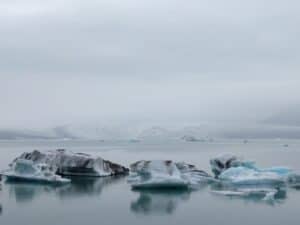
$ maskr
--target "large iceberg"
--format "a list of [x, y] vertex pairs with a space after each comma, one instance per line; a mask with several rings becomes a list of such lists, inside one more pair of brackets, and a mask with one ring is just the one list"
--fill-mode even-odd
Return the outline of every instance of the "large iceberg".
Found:
[[24, 181], [39, 182], [52, 183], [56, 184], [69, 183], [70, 179], [63, 178], [60, 176], [55, 174], [55, 171], [50, 167], [46, 164], [42, 163], [33, 163], [32, 161], [24, 159], [18, 159], [11, 165], [10, 169], [3, 171], [2, 174], [9, 180], [17, 180]]
[[202, 182], [206, 182], [212, 179], [205, 171], [199, 170], [193, 165], [187, 164], [183, 162], [174, 162], [170, 160], [160, 160], [146, 161], [142, 160], [135, 163], [130, 166], [131, 171], [128, 179], [128, 183], [130, 183], [133, 188], [189, 188]]
[[115, 175], [126, 174], [129, 172], [128, 168], [101, 158], [102, 157], [93, 156], [88, 154], [82, 153], [75, 153], [63, 149], [59, 149], [54, 151], [42, 152], [35, 150], [29, 153], [24, 153], [16, 159], [15, 159], [13, 163], [17, 160], [22, 159], [30, 160], [35, 163], [43, 163], [48, 165], [60, 175], [75, 176], [87, 176], [98, 177]]

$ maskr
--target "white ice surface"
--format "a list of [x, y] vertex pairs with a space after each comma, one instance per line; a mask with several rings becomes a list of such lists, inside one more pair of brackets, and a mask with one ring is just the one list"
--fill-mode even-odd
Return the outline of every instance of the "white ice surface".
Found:
[[194, 166], [181, 162], [177, 163], [170, 161], [156, 160], [151, 161], [140, 161], [135, 163], [131, 165], [131, 171], [128, 180], [132, 187], [137, 188], [161, 188], [165, 187], [172, 188], [188, 188], [192, 185], [196, 185], [198, 183], [209, 180], [210, 177], [205, 172], [197, 170]]
[[70, 181], [69, 179], [63, 178], [60, 176], [55, 174], [55, 172], [50, 169], [46, 164], [34, 164], [32, 161], [23, 159], [19, 159], [14, 162], [14, 163], [11, 167], [11, 168], [7, 170], [2, 172], [2, 176], [3, 175], [9, 179], [15, 179], [25, 181], [37, 182], [58, 183], [69, 183]]

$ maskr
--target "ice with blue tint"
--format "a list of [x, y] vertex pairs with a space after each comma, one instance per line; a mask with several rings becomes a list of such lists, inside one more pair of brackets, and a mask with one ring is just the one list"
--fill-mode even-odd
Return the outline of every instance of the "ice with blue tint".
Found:
[[242, 185], [246, 185], [267, 184], [273, 184], [275, 185], [280, 184], [284, 184], [285, 181], [288, 174], [287, 171], [289, 169], [271, 169], [261, 170], [252, 168], [242, 167], [233, 167], [226, 170], [219, 175], [219, 179], [222, 181], [226, 181], [232, 183], [230, 184]]
[[41, 164], [43, 163], [37, 164], [34, 163], [30, 160], [22, 159], [18, 159], [11, 165], [10, 169], [3, 171], [2, 174], [3, 175], [9, 180], [17, 180], [31, 182], [42, 182], [47, 183], [58, 184], [69, 183], [70, 181], [69, 179], [63, 178], [60, 176], [55, 174], [55, 171], [46, 164]]
[[233, 155], [228, 154], [219, 156], [210, 160], [210, 165], [211, 163], [212, 170], [216, 176], [220, 181], [224, 181], [229, 182], [233, 184], [248, 184], [246, 185], [253, 184], [276, 184], [283, 183], [287, 182], [288, 178], [293, 172], [290, 168], [284, 167], [258, 168], [253, 161], [241, 160], [243, 159]]
[[206, 172], [199, 170], [194, 166], [183, 162], [177, 162], [161, 160], [146, 161], [142, 160], [135, 163], [131, 165], [131, 170], [130, 175], [128, 179], [128, 183], [134, 188], [189, 188], [202, 182], [206, 182], [210, 179], [212, 179]]
[[236, 156], [227, 154], [225, 155], [219, 156], [210, 160], [210, 163], [212, 167], [212, 170], [217, 178], [217, 181], [221, 184], [222, 188], [219, 190], [214, 190], [213, 193], [229, 196], [244, 196], [242, 197], [255, 196], [259, 195], [263, 196], [263, 200], [272, 201], [280, 189], [288, 185], [291, 186], [296, 186], [300, 184], [300, 174], [287, 167], [280, 167], [260, 168], [252, 161], [243, 160]]

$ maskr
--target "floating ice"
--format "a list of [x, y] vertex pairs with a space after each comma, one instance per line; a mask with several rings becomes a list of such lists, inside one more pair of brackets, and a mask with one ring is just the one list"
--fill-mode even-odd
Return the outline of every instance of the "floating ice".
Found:
[[228, 182], [232, 184], [239, 185], [257, 185], [264, 184], [279, 185], [287, 183], [291, 183], [295, 184], [300, 182], [300, 174], [295, 173], [291, 169], [284, 167], [275, 167], [267, 168], [263, 169], [256, 166], [254, 162], [242, 160], [234, 155], [223, 155], [210, 160], [212, 170], [217, 177], [221, 182]]
[[42, 152], [35, 150], [29, 153], [24, 153], [16, 159], [26, 159], [31, 161], [35, 163], [44, 163], [55, 169], [57, 174], [63, 175], [80, 176], [90, 176], [97, 177], [115, 175], [124, 174], [128, 173], [128, 169], [122, 166], [103, 159], [100, 157], [93, 156], [83, 153], [74, 153], [63, 149], [59, 149], [54, 151]]
[[268, 184], [279, 185], [284, 184], [285, 180], [285, 176], [281, 174], [274, 171], [270, 171], [268, 170], [264, 171], [260, 171], [255, 169], [244, 167], [233, 167], [226, 170], [219, 175], [219, 180], [230, 182], [231, 184], [240, 185], [251, 185], [264, 184]]
[[189, 188], [193, 186], [202, 182], [205, 182], [212, 178], [205, 172], [200, 170], [197, 170], [195, 166], [184, 163], [185, 162], [176, 163], [172, 161], [155, 160], [153, 161], [139, 161], [131, 165], [131, 172], [128, 181], [132, 186], [134, 188]]
[[232, 167], [244, 166], [249, 168], [253, 168], [254, 166], [254, 162], [250, 161], [245, 161], [238, 157], [234, 155], [230, 154], [223, 154], [225, 155], [221, 155], [210, 160], [210, 164], [212, 169], [212, 171], [217, 178], [222, 172]]
[[60, 176], [55, 174], [55, 171], [46, 164], [40, 163], [36, 164], [29, 160], [23, 159], [17, 159], [11, 166], [11, 168], [3, 172], [2, 174], [10, 180], [18, 180], [23, 181], [40, 182], [53, 183], [57, 184], [64, 183], [69, 183], [70, 181], [69, 179], [63, 178]]
[[248, 185], [250, 186], [245, 186], [235, 187], [231, 186], [223, 188], [216, 190], [212, 190], [211, 193], [218, 195], [227, 196], [233, 198], [241, 198], [248, 199], [254, 201], [264, 201], [268, 203], [272, 204], [277, 200], [281, 200], [286, 198], [286, 190], [281, 188], [277, 188], [272, 186], [256, 185], [252, 185], [254, 186]]

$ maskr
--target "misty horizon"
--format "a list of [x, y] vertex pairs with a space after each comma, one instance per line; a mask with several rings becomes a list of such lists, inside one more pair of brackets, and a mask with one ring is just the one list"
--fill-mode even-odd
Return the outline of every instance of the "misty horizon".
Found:
[[21, 1], [1, 1], [0, 6], [1, 17], [0, 58], [0, 100], [2, 104], [0, 122], [0, 129], [31, 129], [35, 130], [48, 129], [59, 126], [85, 124], [96, 124], [100, 126], [148, 127], [155, 126], [198, 126], [202, 124], [222, 124], [247, 129], [248, 124], [299, 127], [299, 72], [300, 44], [296, 27], [300, 19], [298, 11], [300, 4], [295, 1], [285, 4], [280, 1], [261, 1], [241, 2], [232, 0], [225, 3], [221, 1], [205, 2], [160, 1], [142, 2], [133, 0], [125, 1], [64, 1], [42, 1], [30, 0], [25, 3]]

